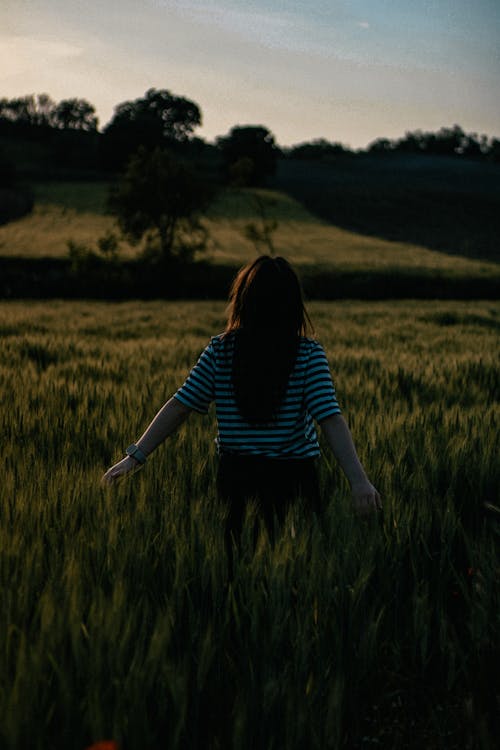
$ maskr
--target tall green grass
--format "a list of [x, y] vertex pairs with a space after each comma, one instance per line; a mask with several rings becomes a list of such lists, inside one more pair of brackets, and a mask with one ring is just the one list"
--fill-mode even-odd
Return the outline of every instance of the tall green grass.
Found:
[[209, 337], [223, 328], [224, 308], [220, 303], [0, 303], [0, 422], [3, 440], [0, 510], [0, 747], [8, 749], [82, 749], [97, 739], [116, 739], [124, 749], [190, 748], [422, 748], [492, 748], [495, 701], [493, 673], [498, 633], [498, 520], [484, 512], [483, 503], [495, 504], [499, 485], [498, 446], [498, 335], [500, 308], [495, 303], [344, 303], [311, 305], [312, 318], [329, 357], [340, 399], [366, 469], [384, 497], [384, 517], [363, 521], [352, 515], [347, 485], [327, 453], [319, 466], [326, 511], [319, 520], [297, 504], [273, 548], [263, 533], [254, 552], [248, 528], [229, 584], [222, 535], [224, 512], [215, 499], [214, 417], [195, 417], [153, 455], [145, 468], [115, 488], [103, 490], [98, 479], [179, 385]]

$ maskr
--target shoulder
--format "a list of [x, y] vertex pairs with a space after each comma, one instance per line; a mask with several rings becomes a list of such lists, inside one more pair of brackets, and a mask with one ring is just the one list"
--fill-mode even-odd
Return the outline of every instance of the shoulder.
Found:
[[211, 338], [208, 346], [212, 348], [214, 352], [225, 350], [228, 346], [232, 346], [234, 342], [234, 332], [227, 333], [223, 332]]
[[308, 357], [321, 356], [325, 356], [324, 348], [317, 340], [307, 337], [301, 337], [299, 343], [299, 348], [302, 353], [307, 353]]
[[325, 373], [330, 370], [329, 362], [323, 346], [317, 340], [308, 338], [303, 338], [300, 345], [304, 347], [301, 351], [303, 359], [306, 363], [307, 370], [310, 374], [322, 372]]
[[216, 362], [223, 364], [229, 356], [232, 356], [234, 345], [234, 333], [221, 333], [211, 338], [205, 350], [206, 354]]
[[214, 347], [212, 348], [217, 348], [217, 346], [219, 346], [222, 341], [224, 337], [224, 335], [225, 334], [221, 333], [212, 337], [211, 337], [208, 345]]
[[318, 343], [316, 339], [310, 337], [300, 336], [299, 339], [301, 345], [308, 346], [312, 346], [317, 344]]

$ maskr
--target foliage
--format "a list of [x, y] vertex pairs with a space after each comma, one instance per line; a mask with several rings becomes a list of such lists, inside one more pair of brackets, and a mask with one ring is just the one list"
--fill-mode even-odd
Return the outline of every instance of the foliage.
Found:
[[35, 96], [33, 94], [12, 99], [2, 98], [0, 101], [0, 118], [11, 122], [33, 126], [53, 126], [53, 115], [56, 104], [48, 94], [39, 94]]
[[94, 250], [82, 243], [77, 242], [70, 238], [67, 242], [68, 257], [71, 263], [71, 270], [75, 273], [79, 274], [84, 272], [94, 265], [98, 259]]
[[272, 133], [266, 128], [262, 126], [235, 126], [230, 131], [228, 135], [217, 138], [217, 145], [222, 154], [228, 175], [238, 179], [238, 184], [242, 185], [242, 174], [246, 175], [246, 184], [254, 186], [263, 184], [267, 178], [275, 173], [277, 159], [279, 151]]
[[275, 254], [275, 246], [273, 240], [273, 236], [279, 226], [278, 221], [270, 216], [270, 212], [276, 205], [276, 200], [266, 199], [261, 195], [257, 193], [253, 193], [250, 197], [251, 206], [256, 215], [257, 220], [246, 224], [244, 228], [244, 236], [254, 244], [257, 254], [268, 254], [272, 256]]
[[40, 94], [38, 95], [31, 95], [10, 99], [4, 98], [0, 100], [0, 119], [22, 126], [29, 126], [91, 131], [97, 131], [98, 120], [95, 114], [95, 108], [84, 99], [74, 98], [54, 102], [48, 94]]
[[24, 186], [18, 184], [15, 165], [4, 153], [3, 149], [0, 149], [0, 225], [29, 214], [32, 210], [34, 205], [34, 196], [32, 190]]
[[23, 217], [32, 212], [34, 204], [34, 199], [32, 191], [28, 188], [22, 187], [16, 187], [4, 188], [0, 186], [0, 225]]
[[8, 188], [13, 187], [16, 181], [16, 168], [12, 161], [7, 157], [3, 148], [0, 148], [0, 188]]
[[247, 156], [242, 156], [229, 165], [228, 171], [229, 181], [230, 185], [234, 187], [245, 187], [251, 184], [252, 182], [255, 166], [253, 159]]
[[[101, 154], [104, 167], [114, 169], [121, 168], [129, 157], [141, 144], [150, 148], [157, 146], [179, 147], [188, 144], [193, 145], [193, 152], [213, 149], [211, 145], [192, 137], [195, 128], [201, 125], [202, 117], [200, 107], [188, 98], [175, 95], [167, 90], [150, 88], [143, 97], [123, 102], [116, 106], [112, 119], [104, 128], [101, 140]], [[16, 138], [23, 137], [43, 141], [47, 136], [47, 132], [55, 129], [84, 131], [97, 133], [98, 122], [94, 106], [84, 99], [74, 97], [56, 102], [46, 93], [0, 99], [0, 131]], [[495, 162], [500, 160], [500, 142], [499, 138], [473, 132], [467, 133], [459, 124], [433, 131], [408, 131], [399, 139], [377, 138], [364, 150], [360, 148], [356, 153], [378, 153], [387, 154], [391, 152], [443, 155]], [[236, 125], [228, 135], [216, 139], [226, 158], [226, 175], [234, 185], [260, 185], [274, 170], [273, 164], [277, 153], [281, 153], [268, 129], [264, 126]], [[338, 142], [319, 138], [298, 144], [282, 150], [289, 158], [319, 161], [353, 153], [350, 148]], [[249, 173], [249, 161], [254, 163]]]
[[385, 138], [378, 138], [367, 147], [368, 153], [383, 153], [396, 152], [424, 154], [434, 156], [457, 156], [473, 158], [485, 158], [491, 161], [499, 161], [498, 154], [498, 138], [489, 138], [486, 134], [466, 133], [459, 125], [455, 124], [451, 127], [443, 127], [435, 132], [425, 132], [421, 130], [408, 131], [403, 138], [392, 140]]
[[36, 96], [32, 95], [9, 100], [4, 98], [0, 102], [0, 137], [10, 152], [12, 160], [20, 174], [25, 178], [33, 179], [48, 178], [55, 175], [68, 179], [71, 173], [79, 179], [87, 179], [90, 170], [96, 170], [99, 166], [99, 141], [100, 135], [97, 130], [98, 122], [93, 105], [83, 99], [73, 98], [55, 102], [46, 94]]
[[105, 234], [97, 238], [95, 249], [84, 243], [76, 241], [72, 239], [67, 240], [68, 256], [71, 262], [71, 270], [77, 274], [82, 274], [92, 268], [98, 267], [103, 261], [109, 264], [114, 264], [119, 260], [120, 246], [120, 238], [112, 231], [108, 230]]
[[[166, 260], [175, 256], [187, 258], [204, 249], [206, 238], [205, 231], [197, 216], [207, 205], [211, 196], [207, 185], [192, 168], [177, 160], [167, 151], [158, 148], [151, 152], [141, 147], [135, 156], [131, 158], [121, 182], [110, 195], [110, 207], [117, 216], [121, 229], [130, 240], [137, 243], [146, 235], [148, 250]], [[158, 250], [155, 250], [155, 241], [158, 241]]]
[[321, 160], [333, 158], [354, 153], [349, 148], [338, 142], [330, 142], [323, 138], [319, 138], [308, 142], [301, 143], [286, 150], [286, 156], [293, 159], [314, 160]]
[[97, 245], [100, 252], [104, 257], [115, 262], [118, 258], [120, 245], [120, 240], [118, 236], [110, 230], [97, 239]]
[[379, 524], [359, 522], [350, 512], [348, 490], [328, 456], [320, 464], [320, 477], [327, 508], [320, 523], [297, 506], [273, 549], [263, 535], [255, 555], [245, 540], [232, 586], [226, 586], [222, 510], [214, 500], [214, 419], [195, 416], [130, 479], [110, 492], [99, 487], [100, 476], [178, 386], [210, 335], [223, 329], [223, 303], [36, 304], [24, 302], [1, 304], [0, 421], [4, 438], [0, 509], [0, 745], [7, 750], [78, 750], [107, 737], [128, 750], [250, 748], [333, 750], [378, 746], [388, 750], [468, 750], [495, 746], [491, 727], [498, 630], [498, 522], [482, 513], [483, 502], [493, 503], [499, 484], [497, 341], [500, 308], [492, 303], [314, 304], [310, 311], [331, 363], [339, 396], [368, 472], [382, 492], [385, 510]]
[[97, 130], [98, 120], [95, 114], [95, 108], [90, 103], [82, 99], [72, 98], [65, 100], [61, 100], [54, 109], [54, 121], [57, 127], [62, 129], [77, 130]]
[[117, 105], [113, 118], [103, 130], [102, 150], [105, 163], [112, 168], [121, 167], [131, 155], [141, 146], [151, 149], [167, 146], [171, 148], [176, 144], [183, 143], [187, 141], [197, 126], [201, 125], [202, 119], [201, 112], [197, 104], [186, 98], [177, 96], [166, 90], [157, 90], [151, 87], [143, 97]]

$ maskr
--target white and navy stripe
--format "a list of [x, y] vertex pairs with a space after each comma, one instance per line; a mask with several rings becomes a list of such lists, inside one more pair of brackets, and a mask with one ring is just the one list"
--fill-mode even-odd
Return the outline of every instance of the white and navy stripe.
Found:
[[180, 402], [199, 413], [206, 414], [211, 403], [215, 401], [218, 426], [217, 446], [220, 453], [232, 453], [248, 455], [260, 455], [277, 458], [306, 458], [318, 456], [320, 452], [314, 420], [318, 422], [341, 411], [338, 404], [325, 352], [321, 345], [312, 339], [301, 338], [295, 363], [289, 378], [287, 389], [276, 419], [265, 425], [252, 425], [242, 419], [236, 405], [231, 379], [234, 344], [234, 334], [220, 335], [213, 338], [205, 349], [183, 385], [174, 395]]

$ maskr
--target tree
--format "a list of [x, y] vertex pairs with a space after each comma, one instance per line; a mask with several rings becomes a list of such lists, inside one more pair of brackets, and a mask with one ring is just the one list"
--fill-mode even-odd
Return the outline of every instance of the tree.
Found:
[[496, 138], [492, 138], [488, 143], [488, 147], [486, 152], [486, 157], [491, 161], [496, 163], [500, 163], [500, 139]]
[[53, 124], [53, 115], [55, 107], [55, 103], [48, 94], [40, 94], [35, 96], [33, 94], [9, 100], [5, 98], [0, 100], [0, 118], [15, 123], [27, 126], [41, 125], [51, 127]]
[[157, 90], [153, 88], [148, 90], [143, 98], [121, 103], [115, 109], [114, 116], [103, 132], [103, 150], [105, 162], [112, 168], [121, 167], [131, 155], [141, 146], [151, 149], [158, 147], [170, 147], [187, 141], [195, 129], [202, 121], [201, 112], [197, 104], [185, 98], [176, 96], [165, 90]]
[[385, 154], [390, 153], [394, 148], [394, 142], [386, 138], [378, 138], [370, 143], [367, 148], [367, 152], [372, 153], [381, 154], [379, 153]]
[[409, 153], [422, 153], [426, 151], [431, 134], [422, 132], [421, 130], [411, 131], [406, 131], [404, 138], [398, 139], [393, 145], [393, 149], [398, 152]]
[[53, 121], [55, 126], [62, 129], [66, 129], [90, 131], [97, 131], [98, 120], [95, 114], [95, 108], [87, 100], [76, 98], [61, 100], [55, 107], [53, 114]]
[[0, 225], [4, 224], [12, 220], [17, 219], [32, 211], [34, 203], [34, 196], [30, 189], [17, 184], [16, 168], [12, 161], [4, 154], [4, 150], [0, 148]]
[[253, 243], [258, 255], [266, 253], [275, 256], [275, 247], [273, 239], [273, 235], [278, 228], [279, 224], [277, 220], [270, 215], [270, 210], [276, 208], [276, 201], [273, 199], [266, 199], [261, 195], [253, 194], [250, 199], [251, 205], [258, 219], [258, 222], [251, 222], [245, 225], [243, 232], [244, 236]]
[[275, 143], [274, 137], [268, 129], [262, 126], [234, 126], [228, 135], [217, 138], [217, 145], [221, 151], [225, 163], [227, 174], [230, 175], [236, 164], [244, 159], [251, 160], [252, 168], [248, 170], [248, 184], [253, 186], [262, 184], [266, 178], [274, 174], [279, 150]]
[[288, 153], [289, 158], [308, 160], [321, 160], [352, 153], [349, 149], [338, 142], [330, 142], [323, 138], [319, 138], [312, 141], [301, 143], [291, 148]]
[[460, 155], [471, 158], [482, 158], [484, 151], [484, 147], [487, 142], [487, 139], [485, 135], [480, 136], [476, 133], [467, 133], [469, 134], [464, 134], [459, 151]]
[[451, 128], [442, 128], [436, 133], [428, 133], [425, 142], [425, 149], [427, 153], [438, 155], [448, 155], [452, 156], [460, 154], [462, 145], [465, 137], [465, 133], [460, 126], [455, 125]]
[[166, 150], [157, 148], [150, 152], [142, 146], [130, 160], [121, 182], [110, 198], [110, 207], [117, 216], [120, 228], [132, 242], [137, 243], [147, 234], [147, 249], [150, 253], [157, 243], [159, 253], [155, 253], [164, 261], [175, 257], [189, 259], [198, 251], [205, 248], [207, 233], [199, 220], [199, 215], [208, 204], [211, 194], [206, 184], [190, 167], [176, 159]]
[[394, 148], [397, 152], [422, 153], [433, 155], [454, 156], [463, 155], [463, 150], [468, 138], [460, 126], [455, 125], [451, 128], [442, 127], [438, 132], [423, 132], [420, 130], [406, 133], [404, 138], [400, 139], [395, 143]]

